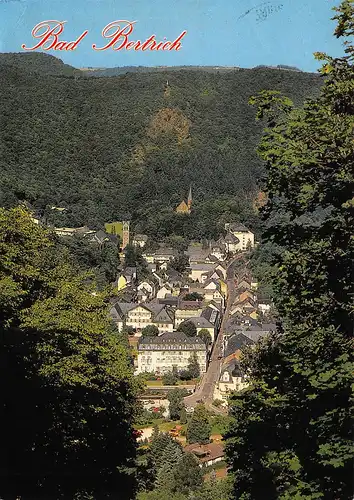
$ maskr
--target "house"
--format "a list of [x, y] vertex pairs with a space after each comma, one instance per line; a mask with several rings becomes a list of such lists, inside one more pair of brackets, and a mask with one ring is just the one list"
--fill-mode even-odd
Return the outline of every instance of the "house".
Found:
[[242, 289], [240, 288], [247, 289], [251, 289], [251, 280], [247, 278], [240, 278], [237, 282], [237, 289]]
[[142, 288], [138, 290], [137, 295], [137, 299], [139, 303], [144, 302], [146, 302], [151, 298], [149, 292], [144, 288]]
[[195, 455], [199, 463], [199, 467], [207, 467], [215, 464], [223, 460], [224, 460], [224, 450], [221, 444], [215, 442], [203, 445], [196, 443], [188, 445], [184, 448], [184, 452], [189, 452]]
[[237, 292], [236, 301], [238, 302], [242, 302], [248, 299], [249, 299], [255, 303], [256, 301], [256, 297], [255, 293], [248, 289], [238, 289]]
[[119, 291], [123, 290], [127, 285], [128, 283], [127, 279], [124, 275], [120, 275], [116, 281], [113, 286]]
[[75, 236], [73, 235], [85, 236], [94, 234], [97, 231], [91, 230], [86, 226], [81, 226], [83, 227], [73, 228], [64, 227], [62, 228], [58, 228], [54, 227], [54, 232], [59, 236], [64, 236], [62, 237], [69, 236]]
[[87, 238], [89, 242], [96, 243], [101, 248], [103, 247], [105, 243], [107, 243], [111, 242], [118, 246], [118, 239], [115, 235], [109, 234], [102, 230], [101, 230], [91, 233], [91, 232], [86, 235]]
[[149, 296], [154, 296], [155, 294], [155, 286], [153, 282], [151, 281], [145, 280], [147, 281], [143, 281], [138, 285], [137, 289], [139, 290], [144, 289], [151, 295]]
[[173, 287], [181, 287], [184, 281], [182, 274], [170, 267], [169, 266], [165, 272], [165, 277], [169, 285]]
[[205, 263], [201, 264], [191, 264], [190, 267], [189, 278], [194, 281], [198, 281], [201, 283], [205, 282], [207, 278], [208, 273], [216, 268], [215, 263]]
[[140, 330], [151, 324], [156, 325], [160, 332], [173, 331], [173, 325], [174, 321], [173, 314], [165, 305], [156, 303], [133, 303], [117, 302], [112, 307], [109, 314], [120, 332], [124, 326], [130, 326], [136, 330]]
[[225, 230], [229, 232], [235, 236], [239, 241], [239, 243], [235, 245], [236, 250], [245, 251], [249, 245], [252, 249], [255, 245], [255, 241], [254, 234], [246, 227], [242, 224], [238, 223], [225, 223]]
[[172, 294], [173, 288], [169, 285], [166, 284], [160, 288], [159, 289], [157, 292], [156, 297], [159, 298], [164, 298], [168, 295]]
[[182, 332], [167, 332], [155, 337], [140, 337], [138, 344], [138, 362], [137, 373], [150, 372], [161, 375], [172, 371], [175, 366], [178, 371], [187, 369], [191, 358], [195, 352], [199, 365], [201, 374], [206, 372], [206, 347], [202, 339], [198, 337], [190, 337]]
[[256, 343], [252, 340], [242, 332], [237, 332], [227, 338], [226, 342], [226, 346], [224, 348], [224, 357], [225, 359], [231, 356], [239, 358], [240, 353], [242, 348], [255, 344]]
[[199, 317], [203, 311], [203, 307], [201, 301], [180, 301], [178, 306], [175, 310], [175, 328], [179, 327], [179, 324], [188, 319], [194, 317]]
[[209, 252], [209, 249], [205, 247], [202, 243], [198, 242], [191, 242], [188, 247], [183, 253], [189, 257], [189, 262], [192, 263], [203, 263]]
[[175, 211], [178, 213], [183, 214], [189, 214], [190, 212], [190, 210], [186, 202], [184, 200], [176, 207]]
[[210, 255], [214, 256], [218, 260], [222, 261], [226, 259], [226, 255], [227, 251], [225, 243], [223, 238], [222, 237], [216, 242], [211, 242], [210, 247]]
[[166, 247], [164, 246], [160, 246], [160, 247], [157, 251], [153, 252], [146, 252], [142, 254], [145, 260], [149, 263], [157, 263], [161, 264], [165, 262], [169, 262], [173, 260], [173, 259], [177, 257], [178, 253], [175, 249]]
[[246, 297], [243, 301], [239, 301], [231, 307], [230, 314], [232, 315], [236, 313], [237, 312], [248, 314], [250, 315], [252, 312], [256, 310], [256, 306], [255, 302], [251, 299]]
[[178, 306], [179, 302], [179, 298], [175, 296], [170, 295], [166, 295], [165, 298], [159, 298], [155, 299], [156, 301], [156, 303], [162, 304], [167, 306], [170, 308], [176, 309]]
[[276, 331], [276, 325], [274, 324], [256, 324], [258, 325], [254, 325], [244, 328], [242, 331], [243, 334], [253, 341], [256, 342], [260, 339], [265, 337], [271, 333], [272, 332]]
[[198, 334], [202, 329], [206, 329], [209, 333], [213, 343], [215, 340], [215, 336], [216, 334], [214, 324], [208, 321], [205, 317], [201, 316], [197, 317], [192, 317], [185, 320], [185, 322], [190, 322], [194, 324], [196, 328]]
[[137, 268], [135, 267], [127, 267], [123, 270], [122, 274], [126, 279], [128, 284], [134, 282], [137, 278]]
[[205, 301], [212, 301], [212, 300], [223, 305], [223, 296], [221, 292], [221, 288], [219, 283], [215, 280], [210, 280], [205, 284], [204, 289], [204, 297]]
[[224, 240], [227, 251], [227, 253], [235, 253], [240, 250], [240, 242], [239, 238], [232, 233], [228, 232], [225, 237]]
[[133, 237], [132, 244], [137, 247], [144, 248], [146, 245], [148, 238], [148, 236], [144, 234], [137, 234]]
[[214, 335], [216, 336], [218, 330], [221, 322], [221, 316], [220, 311], [213, 308], [208, 305], [201, 313], [201, 317], [205, 318], [207, 321], [213, 325], [215, 334]]
[[264, 314], [268, 313], [271, 309], [272, 305], [272, 301], [269, 299], [259, 299], [258, 302], [258, 309]]
[[223, 263], [218, 262], [215, 268], [215, 271], [219, 271], [221, 272], [224, 279], [226, 279], [226, 270], [227, 268], [225, 264]]
[[147, 266], [147, 267], [152, 273], [156, 272], [157, 268], [157, 264], [153, 262], [152, 263], [148, 263]]
[[213, 398], [223, 401], [226, 406], [228, 402], [228, 398], [232, 392], [236, 391], [240, 391], [244, 389], [249, 385], [248, 380], [244, 373], [241, 370], [238, 359], [232, 358], [223, 363], [221, 367], [220, 372], [219, 378], [214, 390]]

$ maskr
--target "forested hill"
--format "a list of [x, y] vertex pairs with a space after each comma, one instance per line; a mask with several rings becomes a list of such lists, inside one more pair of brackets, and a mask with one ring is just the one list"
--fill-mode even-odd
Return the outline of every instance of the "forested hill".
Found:
[[[0, 109], [2, 124], [0, 131], [0, 165], [1, 169], [0, 206], [10, 206], [23, 198], [41, 208], [52, 205], [70, 208], [67, 212], [50, 211], [49, 220], [57, 225], [84, 225], [101, 226], [105, 221], [116, 220], [128, 212], [140, 230], [159, 236], [175, 233], [191, 237], [212, 236], [227, 219], [240, 219], [252, 224], [252, 200], [256, 192], [256, 180], [262, 172], [262, 165], [256, 154], [262, 125], [255, 122], [255, 110], [248, 105], [249, 97], [262, 89], [277, 89], [288, 95], [297, 103], [317, 93], [322, 82], [319, 75], [262, 68], [229, 72], [208, 72], [200, 70], [160, 71], [145, 73], [128, 73], [118, 77], [78, 78], [76, 73], [66, 76], [66, 71], [59, 72], [60, 76], [53, 76], [55, 64], [49, 56], [49, 71], [44, 65], [39, 73], [32, 71], [40, 54], [25, 54], [20, 64], [11, 64], [6, 54], [0, 56]], [[187, 194], [190, 183], [193, 189], [193, 212], [190, 217], [174, 214], [174, 208]]]
[[61, 76], [61, 75], [66, 76], [81, 75], [81, 71], [69, 65], [63, 63], [63, 61], [49, 54], [43, 53], [34, 53], [29, 54], [27, 53], [0, 53], [0, 65], [9, 65], [21, 68], [32, 73], [40, 73], [48, 75]]

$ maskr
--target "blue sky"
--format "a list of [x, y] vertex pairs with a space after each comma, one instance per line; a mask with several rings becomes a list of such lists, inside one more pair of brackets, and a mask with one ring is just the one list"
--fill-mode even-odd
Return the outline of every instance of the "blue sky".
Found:
[[[341, 43], [333, 37], [335, 23], [329, 19], [334, 15], [330, 8], [339, 4], [339, 0], [277, 0], [266, 2], [259, 0], [0, 0], [0, 52], [20, 52], [22, 43], [32, 47], [34, 43], [30, 31], [40, 21], [53, 19], [67, 22], [61, 40], [74, 41], [86, 28], [90, 32], [74, 52], [48, 51], [74, 67], [108, 67], [134, 65], [154, 66], [159, 65], [202, 65], [251, 67], [261, 64], [271, 65], [282, 64], [296, 66], [305, 71], [316, 71], [320, 64], [313, 59], [313, 52], [322, 51], [338, 57], [343, 52]], [[144, 40], [153, 34], [160, 40], [164, 37], [173, 40], [183, 31], [187, 30], [180, 52], [123, 51], [115, 52], [111, 50], [96, 52], [91, 48], [93, 42], [102, 47], [103, 41], [101, 34], [102, 28], [110, 22], [123, 19], [137, 22], [131, 40]]]

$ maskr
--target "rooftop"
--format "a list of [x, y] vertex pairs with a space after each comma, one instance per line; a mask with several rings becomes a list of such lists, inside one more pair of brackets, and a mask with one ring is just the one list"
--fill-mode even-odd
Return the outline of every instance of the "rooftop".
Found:
[[202, 350], [206, 349], [204, 341], [199, 337], [191, 337], [187, 336], [184, 332], [178, 331], [173, 332], [166, 332], [156, 337], [141, 337], [138, 344], [139, 348], [144, 349], [144, 346], [156, 346], [156, 348], [163, 348], [164, 345], [176, 345], [182, 349], [185, 347], [189, 348], [194, 347], [200, 348]]

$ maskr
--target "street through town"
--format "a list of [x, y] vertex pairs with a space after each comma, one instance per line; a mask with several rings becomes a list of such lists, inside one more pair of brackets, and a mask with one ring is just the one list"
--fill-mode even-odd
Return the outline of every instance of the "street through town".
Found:
[[[239, 254], [229, 263], [226, 272], [227, 292], [227, 301], [225, 310], [217, 339], [214, 345], [207, 371], [204, 375], [200, 384], [193, 395], [184, 398], [185, 405], [190, 408], [195, 406], [198, 402], [203, 402], [208, 408], [212, 405], [214, 389], [219, 377], [220, 371], [220, 366], [222, 359], [218, 359], [222, 354], [223, 338], [224, 328], [229, 316], [229, 312], [234, 300], [235, 294], [234, 264], [236, 260], [243, 258], [243, 254]], [[217, 413], [224, 413], [224, 410], [214, 407], [211, 409]]]

